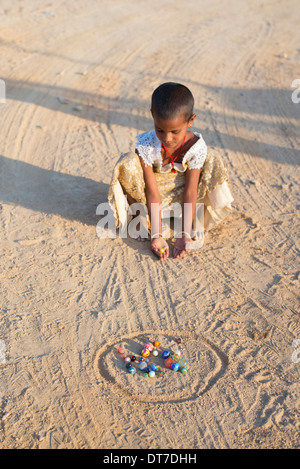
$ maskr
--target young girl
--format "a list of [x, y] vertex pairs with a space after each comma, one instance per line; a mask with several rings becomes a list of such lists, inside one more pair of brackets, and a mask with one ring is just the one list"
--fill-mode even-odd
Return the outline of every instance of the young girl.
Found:
[[[177, 236], [173, 251], [173, 258], [182, 257], [193, 242], [197, 202], [204, 204], [204, 229], [207, 230], [227, 216], [231, 209], [232, 196], [228, 184], [227, 170], [220, 156], [207, 151], [207, 147], [200, 133], [190, 131], [190, 129], [196, 117], [194, 113], [194, 99], [189, 89], [182, 84], [174, 83], [163, 83], [152, 93], [151, 110], [155, 130], [138, 135], [135, 151], [122, 155], [114, 169], [108, 197], [109, 204], [113, 208], [118, 226], [123, 228], [127, 220], [127, 210], [132, 203], [136, 202], [147, 205], [151, 230], [151, 249], [162, 261], [169, 257], [169, 246], [163, 236], [162, 227], [162, 219], [166, 210], [169, 214], [170, 207], [177, 202], [182, 206], [181, 215], [182, 231]], [[183, 208], [189, 206], [189, 211]]]

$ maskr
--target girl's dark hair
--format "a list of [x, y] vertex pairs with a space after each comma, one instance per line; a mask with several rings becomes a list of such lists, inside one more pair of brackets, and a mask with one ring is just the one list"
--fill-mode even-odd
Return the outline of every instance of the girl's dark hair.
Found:
[[172, 119], [182, 114], [188, 122], [193, 115], [194, 101], [193, 95], [187, 87], [178, 83], [168, 82], [161, 85], [153, 91], [151, 102], [151, 111], [158, 117], [164, 119]]

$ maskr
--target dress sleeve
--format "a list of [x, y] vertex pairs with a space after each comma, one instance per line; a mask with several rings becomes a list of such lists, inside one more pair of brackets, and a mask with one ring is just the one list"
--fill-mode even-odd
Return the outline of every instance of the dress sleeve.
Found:
[[136, 138], [136, 149], [140, 157], [143, 159], [145, 166], [152, 166], [157, 159], [157, 155], [160, 150], [158, 147], [157, 139], [154, 131], [150, 131], [139, 135]]
[[188, 169], [201, 169], [205, 161], [207, 154], [207, 146], [205, 142], [200, 134], [198, 134], [199, 138], [195, 145], [187, 152], [186, 156], [186, 160]]

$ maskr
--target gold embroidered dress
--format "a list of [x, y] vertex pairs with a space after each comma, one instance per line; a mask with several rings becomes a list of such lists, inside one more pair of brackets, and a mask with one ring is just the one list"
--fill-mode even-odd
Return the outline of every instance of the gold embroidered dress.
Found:
[[[229, 187], [227, 170], [220, 155], [213, 152], [207, 151], [207, 147], [200, 133], [194, 132], [198, 139], [185, 154], [181, 163], [174, 163], [176, 174], [172, 172], [171, 163], [162, 167], [161, 143], [157, 137], [154, 130], [137, 135], [136, 148], [145, 165], [153, 166], [161, 198], [162, 219], [169, 216], [169, 210], [176, 202], [181, 205], [185, 182], [185, 169], [201, 169], [200, 177], [198, 185], [198, 192], [197, 203], [204, 203], [204, 230], [208, 230], [227, 216], [230, 212], [233, 199]], [[130, 195], [136, 202], [146, 204], [145, 186], [142, 167], [136, 152], [130, 152], [122, 155], [119, 159], [114, 168], [108, 196], [108, 201], [115, 215], [117, 227], [124, 229], [128, 219], [127, 214], [129, 206], [126, 198], [126, 194]]]

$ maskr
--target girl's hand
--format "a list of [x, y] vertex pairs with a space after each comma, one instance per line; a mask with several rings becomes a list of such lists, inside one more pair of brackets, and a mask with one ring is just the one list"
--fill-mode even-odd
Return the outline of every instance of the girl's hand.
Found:
[[166, 241], [161, 237], [157, 238], [152, 239], [151, 244], [151, 249], [157, 257], [159, 257], [161, 261], [164, 261], [168, 258], [169, 254], [169, 247]]
[[188, 251], [190, 243], [190, 238], [189, 238], [184, 235], [183, 234], [181, 238], [177, 238], [174, 246], [173, 253], [173, 257], [176, 258], [180, 258]]

